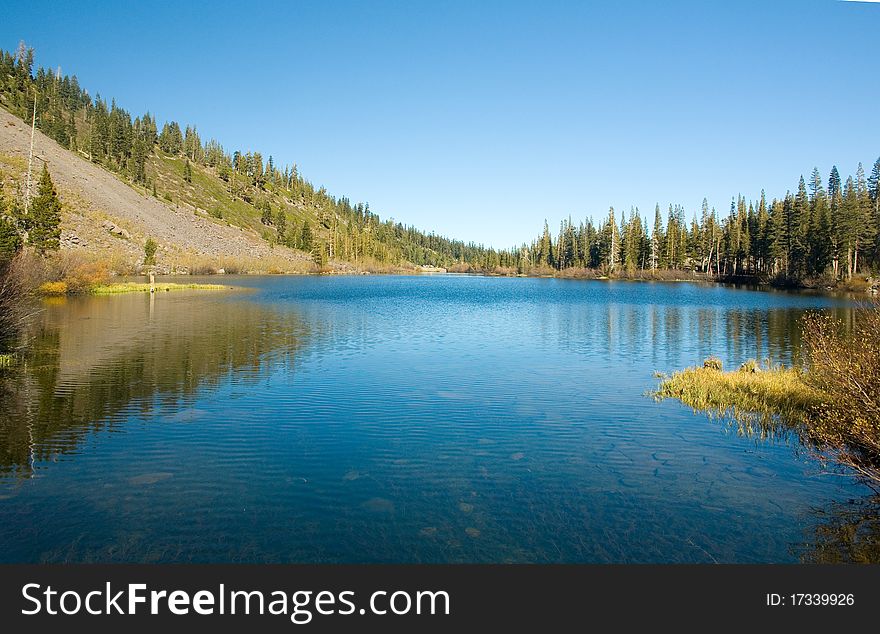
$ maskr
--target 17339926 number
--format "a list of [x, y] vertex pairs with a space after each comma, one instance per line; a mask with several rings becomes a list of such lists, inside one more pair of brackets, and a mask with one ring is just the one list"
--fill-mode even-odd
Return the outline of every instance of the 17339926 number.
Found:
[[817, 593], [792, 593], [789, 598], [792, 606], [850, 606], [854, 605], [854, 595], [841, 593], [837, 594]]

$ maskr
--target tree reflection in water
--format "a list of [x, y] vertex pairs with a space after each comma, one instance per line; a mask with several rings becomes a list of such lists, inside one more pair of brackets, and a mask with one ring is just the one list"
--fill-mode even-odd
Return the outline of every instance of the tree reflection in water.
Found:
[[807, 563], [880, 563], [880, 496], [875, 496], [833, 504], [823, 509], [816, 509], [815, 514], [816, 524], [812, 529], [810, 540], [796, 549], [803, 561]]
[[28, 334], [28, 353], [19, 365], [0, 373], [0, 474], [30, 477], [35, 463], [56, 461], [60, 455], [74, 450], [91, 433], [97, 430], [118, 431], [124, 426], [125, 413], [147, 413], [159, 405], [193, 397], [198, 390], [215, 386], [230, 372], [236, 372], [236, 379], [245, 383], [255, 381], [275, 363], [291, 363], [309, 337], [310, 329], [293, 310], [279, 310], [231, 296], [224, 302], [196, 291], [181, 291], [156, 297], [139, 293], [116, 297], [88, 297], [48, 301], [43, 312], [31, 325]]

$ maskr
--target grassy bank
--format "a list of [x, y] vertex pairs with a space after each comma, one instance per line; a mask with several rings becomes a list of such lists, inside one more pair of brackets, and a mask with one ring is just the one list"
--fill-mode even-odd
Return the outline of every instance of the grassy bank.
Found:
[[849, 325], [824, 314], [808, 315], [803, 325], [806, 360], [804, 368], [762, 367], [752, 360], [733, 372], [724, 372], [718, 359], [707, 359], [701, 367], [688, 368], [670, 375], [661, 375], [660, 385], [653, 394], [656, 399], [674, 398], [698, 411], [726, 419], [737, 425], [741, 432], [766, 437], [784, 430], [792, 430], [798, 433], [803, 443], [823, 460], [837, 463], [853, 470], [872, 487], [880, 488], [880, 307], [876, 304], [857, 309]]
[[823, 402], [823, 395], [808, 384], [802, 370], [782, 366], [762, 368], [752, 360], [736, 371], [723, 372], [718, 361], [708, 358], [702, 367], [692, 367], [661, 378], [661, 383], [653, 395], [658, 400], [670, 398], [677, 399], [694, 410], [704, 412], [713, 418], [724, 419], [735, 425], [740, 433], [764, 438], [777, 436], [790, 430], [805, 431], [808, 423]]
[[[111, 295], [136, 292], [150, 292], [152, 287], [156, 292], [164, 292], [180, 290], [228, 290], [235, 287], [217, 284], [177, 283], [160, 282], [153, 285], [145, 282], [122, 282], [118, 283], [98, 284], [77, 293], [78, 294], [103, 295]], [[38, 287], [38, 293], [43, 296], [61, 296], [73, 294], [64, 282], [47, 282]]]
[[[151, 287], [150, 283], [128, 282], [100, 285], [92, 289], [92, 294], [97, 295], [110, 295], [135, 292], [150, 292]], [[180, 290], [228, 290], [234, 288], [230, 286], [215, 284], [198, 284], [194, 283], [190, 284], [170, 283], [156, 283], [154, 286], [156, 292], [164, 292]]]

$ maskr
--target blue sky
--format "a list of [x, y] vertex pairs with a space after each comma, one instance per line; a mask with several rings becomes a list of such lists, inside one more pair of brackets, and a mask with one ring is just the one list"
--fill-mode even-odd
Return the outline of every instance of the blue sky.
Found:
[[859, 160], [868, 168], [880, 153], [880, 87], [876, 68], [880, 4], [826, 0], [743, 2], [479, 2], [407, 1], [211, 2], [199, 7], [188, 3], [52, 2], [31, 0], [9, 4], [0, 23], [0, 47], [13, 50], [21, 38], [36, 48], [38, 64], [77, 74], [85, 88], [116, 100], [135, 115], [148, 109], [160, 118], [196, 124], [203, 138], [214, 136], [228, 149], [257, 150], [281, 163], [297, 163], [306, 177], [335, 194], [369, 202], [373, 211], [441, 234], [507, 247], [535, 237], [547, 217], [553, 227], [570, 214], [575, 220], [637, 205], [650, 221], [655, 204], [682, 203], [691, 215], [705, 196], [720, 210], [728, 209], [731, 195], [781, 195], [816, 165], [825, 176], [836, 163], [843, 174], [853, 173]]

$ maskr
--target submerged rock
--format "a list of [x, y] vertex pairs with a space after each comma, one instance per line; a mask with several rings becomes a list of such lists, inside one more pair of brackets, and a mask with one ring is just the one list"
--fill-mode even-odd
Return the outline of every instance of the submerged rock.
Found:
[[171, 478], [174, 474], [167, 472], [159, 472], [155, 473], [149, 473], [133, 477], [129, 479], [129, 483], [135, 486], [150, 485]]
[[393, 502], [385, 498], [378, 497], [374, 497], [362, 503], [362, 508], [375, 513], [392, 514], [395, 512], [395, 507]]

